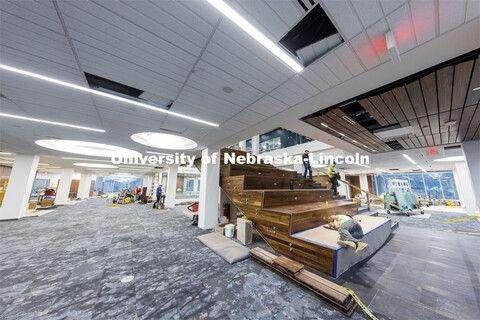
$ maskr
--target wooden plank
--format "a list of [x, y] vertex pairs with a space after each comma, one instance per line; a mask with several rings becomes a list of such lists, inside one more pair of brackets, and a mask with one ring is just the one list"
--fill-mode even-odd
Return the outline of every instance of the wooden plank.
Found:
[[382, 115], [373, 105], [368, 99], [363, 99], [358, 101], [359, 104], [382, 126], [387, 126], [388, 122]]
[[438, 96], [439, 112], [443, 112], [451, 110], [451, 98], [453, 86], [453, 80], [454, 66], [448, 66], [436, 71], [437, 75]]
[[422, 118], [418, 118], [418, 120], [420, 127], [421, 128], [424, 135], [425, 136], [427, 136], [432, 134], [428, 117], [420, 117]]
[[417, 116], [418, 117], [422, 117], [427, 116], [426, 109], [424, 103], [422, 91], [420, 84], [421, 83], [417, 80], [406, 85], [407, 91], [409, 95], [413, 108], [414, 109]]
[[389, 124], [394, 124], [398, 123], [397, 119], [394, 116], [383, 100], [380, 96], [373, 96], [367, 99], [374, 105], [376, 109], [385, 119]]
[[438, 114], [433, 114], [435, 115], [430, 115], [428, 116], [430, 127], [430, 131], [432, 134], [436, 134], [440, 133], [440, 129], [439, 118]]
[[392, 91], [388, 91], [380, 95], [385, 103], [388, 107], [399, 123], [407, 120], [402, 110], [394, 96]]
[[304, 269], [304, 265], [301, 264], [295, 261], [290, 259], [283, 256], [279, 256], [273, 260], [273, 264], [277, 265], [281, 267], [287, 272], [293, 274], [295, 274]]
[[455, 65], [454, 79], [452, 97], [451, 105], [453, 110], [464, 107], [465, 100], [472, 71], [474, 60], [469, 60], [471, 61], [467, 61]]
[[420, 81], [427, 111], [427, 115], [431, 115], [439, 113], [438, 110], [437, 96], [436, 81], [436, 74], [437, 73], [433, 72], [428, 75], [421, 78]]
[[[464, 108], [462, 116], [458, 127], [457, 134], [463, 133], [463, 135], [467, 131], [470, 124], [474, 116], [476, 108], [476, 106], [469, 106]], [[453, 141], [456, 141], [456, 137], [455, 140]]]
[[472, 90], [475, 88], [480, 87], [480, 62], [478, 58], [475, 61], [474, 70], [471, 79], [470, 88], [469, 86], [467, 97], [465, 104], [466, 106], [475, 105], [479, 102], [480, 98], [480, 90]]
[[290, 189], [290, 183], [292, 183], [294, 189], [313, 189], [313, 180], [307, 179], [300, 179], [296, 178], [294, 179], [290, 178], [278, 177], [248, 176], [244, 176], [244, 182], [243, 189], [246, 190], [274, 189]]
[[317, 189], [312, 189], [310, 190], [284, 190], [264, 191], [263, 209], [269, 209], [282, 206], [289, 205], [309, 203], [324, 201], [329, 201], [333, 200], [333, 190]]
[[392, 90], [392, 92], [397, 100], [403, 112], [408, 120], [414, 119], [418, 118], [417, 117], [408, 96], [405, 86], [401, 86]]

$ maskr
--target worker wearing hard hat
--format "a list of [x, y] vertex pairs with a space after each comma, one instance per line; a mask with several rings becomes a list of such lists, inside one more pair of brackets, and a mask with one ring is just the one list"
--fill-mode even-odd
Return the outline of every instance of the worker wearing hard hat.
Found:
[[329, 179], [332, 185], [331, 189], [334, 191], [334, 195], [338, 195], [337, 189], [338, 185], [338, 179], [337, 174], [338, 176], [338, 172], [336, 172], [335, 167], [336, 162], [334, 161], [329, 165], [328, 169], [328, 173]]
[[305, 180], [307, 173], [307, 169], [309, 172], [309, 179], [312, 179], [312, 169], [310, 165], [309, 158], [309, 149], [305, 149], [305, 153], [302, 156], [302, 158], [304, 166], [304, 172], [303, 177]]

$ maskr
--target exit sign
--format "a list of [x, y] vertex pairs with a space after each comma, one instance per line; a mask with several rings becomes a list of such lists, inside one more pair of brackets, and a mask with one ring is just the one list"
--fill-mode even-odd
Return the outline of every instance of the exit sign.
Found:
[[438, 150], [436, 149], [430, 149], [426, 151], [427, 155], [434, 155], [438, 154]]

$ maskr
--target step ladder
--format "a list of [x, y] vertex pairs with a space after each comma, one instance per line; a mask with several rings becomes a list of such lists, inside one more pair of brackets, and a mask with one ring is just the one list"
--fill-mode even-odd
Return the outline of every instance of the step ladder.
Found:
[[126, 195], [126, 193], [127, 192], [123, 191], [119, 193], [117, 201], [117, 204], [124, 204]]
[[149, 199], [153, 199], [151, 200], [154, 201], [154, 194], [156, 197], [156, 191], [157, 187], [161, 184], [161, 172], [154, 172], [154, 176], [153, 177], [151, 186], [150, 190]]

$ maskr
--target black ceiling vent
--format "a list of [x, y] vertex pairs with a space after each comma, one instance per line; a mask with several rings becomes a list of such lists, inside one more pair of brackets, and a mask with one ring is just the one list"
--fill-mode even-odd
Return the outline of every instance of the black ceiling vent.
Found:
[[396, 140], [391, 141], [385, 142], [386, 144], [394, 150], [404, 150], [404, 147]]
[[143, 91], [111, 80], [104, 78], [85, 72], [84, 74], [91, 89], [104, 89], [115, 92], [132, 97], [137, 98], [143, 93]]
[[444, 150], [448, 150], [457, 149], [461, 148], [461, 145], [455, 145], [451, 146], [448, 146], [444, 147]]
[[371, 132], [377, 129], [381, 128], [381, 126], [362, 106], [355, 100], [351, 102], [343, 105], [339, 108], [346, 114], [354, 121], [358, 123]]
[[278, 42], [281, 44], [294, 55], [297, 56], [297, 51], [335, 34], [339, 32], [338, 31], [320, 5], [316, 4], [284, 37]]
[[397, 171], [400, 169], [396, 168], [392, 168], [394, 169], [387, 169], [390, 171]]

